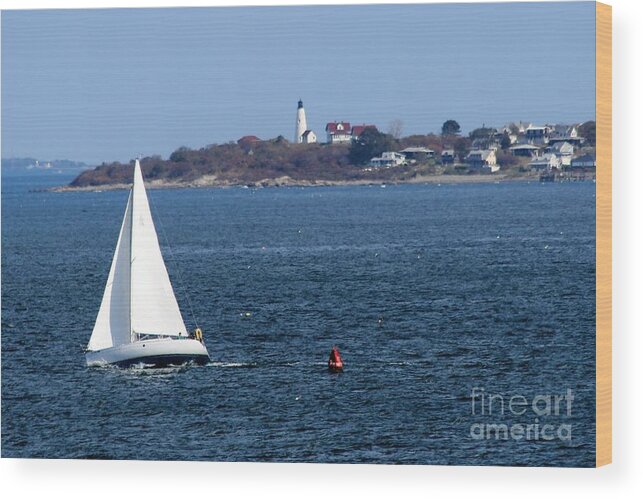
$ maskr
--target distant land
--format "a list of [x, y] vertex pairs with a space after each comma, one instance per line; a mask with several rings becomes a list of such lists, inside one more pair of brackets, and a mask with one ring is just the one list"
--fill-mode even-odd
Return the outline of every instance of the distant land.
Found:
[[[327, 143], [293, 143], [281, 136], [266, 141], [254, 136], [244, 136], [237, 141], [219, 145], [215, 144], [196, 149], [180, 147], [166, 159], [156, 156], [140, 158], [145, 180], [151, 188], [245, 186], [252, 187], [362, 184], [379, 183], [454, 182], [542, 179], [543, 175], [579, 179], [593, 178], [595, 122], [587, 122], [576, 125], [549, 125], [513, 124], [500, 128], [481, 127], [462, 137], [457, 123], [450, 119], [443, 128], [443, 133], [397, 137], [392, 133], [382, 133], [373, 125], [359, 127], [359, 134], [348, 135], [339, 142], [329, 133]], [[87, 190], [127, 188], [132, 181], [132, 165], [113, 161], [82, 172], [68, 185], [57, 190]], [[574, 167], [573, 158], [585, 158], [582, 167]]]
[[41, 160], [34, 158], [1, 158], [1, 166], [3, 174], [38, 173], [77, 173], [83, 170], [90, 168], [86, 163], [66, 159], [58, 160]]

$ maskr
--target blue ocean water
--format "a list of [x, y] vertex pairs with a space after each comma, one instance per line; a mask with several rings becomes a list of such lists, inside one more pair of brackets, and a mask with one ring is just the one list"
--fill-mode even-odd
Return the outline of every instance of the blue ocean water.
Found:
[[[37, 189], [67, 182], [68, 177], [2, 176], [2, 457], [381, 463], [594, 466], [595, 397], [595, 188], [593, 183], [546, 184], [526, 183], [309, 188], [153, 190], [150, 194], [159, 237], [186, 324], [194, 328], [194, 316], [202, 328], [213, 362], [207, 366], [159, 370], [88, 369], [82, 355], [95, 321], [127, 198], [127, 191], [52, 193]], [[492, 414], [482, 415], [470, 397], [475, 388], [505, 397], [574, 394], [572, 411], [538, 417], [532, 410], [516, 417], [496, 405]], [[570, 439], [474, 438], [473, 426], [483, 423], [570, 425]], [[330, 374], [324, 366], [332, 344], [339, 345], [347, 368], [340, 374]]]

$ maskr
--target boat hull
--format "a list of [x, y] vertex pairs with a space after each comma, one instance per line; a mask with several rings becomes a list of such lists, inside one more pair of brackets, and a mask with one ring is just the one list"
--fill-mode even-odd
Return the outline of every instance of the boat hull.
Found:
[[183, 339], [160, 338], [156, 339], [144, 340], [96, 351], [86, 352], [86, 362], [89, 367], [112, 365], [120, 367], [128, 367], [139, 365], [146, 367], [164, 367], [189, 363], [194, 363], [202, 365], [210, 362], [210, 357], [204, 344], [194, 339]]

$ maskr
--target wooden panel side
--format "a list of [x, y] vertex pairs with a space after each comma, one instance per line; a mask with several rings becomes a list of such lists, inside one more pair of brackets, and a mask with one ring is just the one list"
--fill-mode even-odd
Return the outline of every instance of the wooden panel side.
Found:
[[597, 174], [596, 195], [596, 430], [596, 466], [601, 466], [612, 462], [612, 237], [612, 60], [612, 8], [608, 5], [596, 3], [596, 170]]

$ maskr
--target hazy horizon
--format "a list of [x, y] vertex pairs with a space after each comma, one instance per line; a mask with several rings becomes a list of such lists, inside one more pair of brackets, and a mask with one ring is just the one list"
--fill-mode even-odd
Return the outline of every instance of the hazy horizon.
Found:
[[393, 120], [403, 121], [403, 135], [437, 133], [445, 119], [457, 119], [465, 132], [484, 124], [497, 127], [511, 121], [577, 123], [595, 118], [595, 14], [593, 2], [558, 3], [383, 5], [278, 7], [236, 7], [2, 11], [2, 157], [32, 157], [40, 159], [69, 159], [94, 164], [155, 154], [166, 157], [179, 146], [197, 147], [233, 141], [244, 135], [293, 138], [297, 100], [304, 100], [309, 126], [323, 142], [325, 123], [336, 120], [375, 124], [385, 132]]

